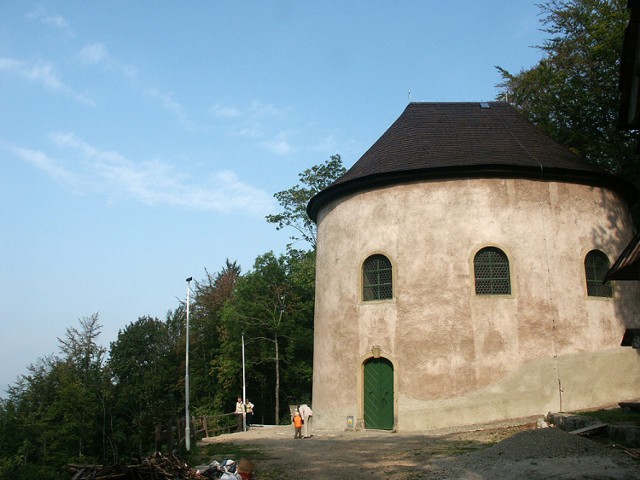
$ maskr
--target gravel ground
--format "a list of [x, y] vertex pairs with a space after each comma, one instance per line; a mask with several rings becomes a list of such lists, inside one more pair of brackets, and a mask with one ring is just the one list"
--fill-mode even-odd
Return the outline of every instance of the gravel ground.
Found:
[[310, 439], [294, 440], [292, 426], [270, 427], [256, 427], [247, 432], [219, 436], [203, 441], [232, 443], [260, 450], [265, 458], [257, 460], [253, 480], [364, 480], [379, 479], [402, 480], [437, 479], [507, 480], [524, 479], [538, 480], [547, 479], [640, 479], [640, 461], [631, 457], [624, 449], [610, 446], [554, 428], [537, 429], [530, 425], [521, 427], [489, 428], [469, 432], [409, 434], [369, 431], [348, 431], [328, 434], [319, 431]]

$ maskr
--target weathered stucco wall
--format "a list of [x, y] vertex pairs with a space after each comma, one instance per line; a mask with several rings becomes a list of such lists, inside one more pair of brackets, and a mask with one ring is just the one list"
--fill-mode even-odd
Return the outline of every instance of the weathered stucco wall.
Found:
[[[619, 347], [624, 328], [640, 326], [640, 297], [637, 282], [614, 282], [614, 298], [587, 297], [584, 267], [585, 254], [596, 248], [606, 253], [612, 263], [634, 233], [625, 203], [614, 192], [584, 185], [514, 179], [470, 179], [406, 184], [359, 193], [328, 204], [319, 212], [318, 227], [313, 402], [315, 424], [318, 429], [344, 429], [349, 415], [362, 424], [362, 363], [378, 345], [382, 356], [393, 361], [395, 377], [395, 412], [397, 429], [406, 431], [462, 425], [606, 405], [640, 397], [640, 357], [635, 350]], [[512, 292], [509, 296], [477, 296], [474, 289], [473, 257], [484, 246], [497, 246], [509, 256]], [[362, 302], [361, 263], [374, 253], [384, 254], [393, 264], [394, 299], [384, 301]]]

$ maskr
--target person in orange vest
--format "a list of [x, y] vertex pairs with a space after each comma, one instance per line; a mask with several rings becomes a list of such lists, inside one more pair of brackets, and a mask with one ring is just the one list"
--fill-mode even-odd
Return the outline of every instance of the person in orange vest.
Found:
[[295, 429], [294, 438], [295, 439], [302, 438], [302, 430], [303, 422], [299, 412], [297, 411], [296, 411], [293, 418], [293, 424]]

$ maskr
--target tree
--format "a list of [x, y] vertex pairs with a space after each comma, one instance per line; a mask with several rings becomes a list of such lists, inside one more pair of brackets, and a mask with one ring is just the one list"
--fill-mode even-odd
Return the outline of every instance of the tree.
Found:
[[291, 236], [290, 239], [296, 241], [303, 240], [309, 243], [315, 250], [316, 242], [316, 224], [307, 216], [306, 207], [310, 199], [320, 191], [327, 187], [346, 172], [339, 154], [335, 154], [322, 164], [316, 165], [299, 173], [300, 184], [294, 186], [289, 189], [273, 194], [283, 209], [281, 213], [266, 216], [267, 221], [276, 225], [276, 229], [291, 227], [298, 231], [299, 236]]
[[59, 414], [63, 420], [70, 439], [74, 438], [77, 448], [77, 457], [81, 458], [87, 455], [93, 458], [103, 458], [105, 447], [105, 397], [107, 393], [106, 379], [103, 374], [103, 366], [106, 350], [96, 342], [102, 331], [98, 313], [79, 319], [80, 328], [68, 327], [64, 339], [59, 339], [60, 349], [65, 355], [65, 368], [62, 373], [57, 400], [52, 406], [59, 407]]
[[53, 435], [59, 424], [52, 421], [51, 407], [56, 401], [62, 361], [56, 357], [51, 355], [40, 359], [27, 367], [28, 373], [20, 377], [16, 384], [7, 389], [8, 397], [3, 403], [0, 437], [0, 466], [6, 475], [0, 478], [33, 478], [36, 474], [48, 478], [62, 478], [60, 469], [72, 454], [65, 448], [62, 452], [48, 440], [55, 439]]
[[222, 396], [217, 394], [219, 385], [215, 381], [214, 359], [219, 356], [221, 344], [228, 336], [221, 318], [224, 305], [233, 296], [237, 282], [240, 277], [241, 269], [237, 262], [232, 262], [227, 259], [224, 267], [217, 273], [211, 274], [206, 270], [206, 278], [202, 281], [195, 283], [195, 293], [193, 301], [193, 314], [191, 318], [191, 358], [190, 362], [191, 372], [191, 389], [192, 403], [197, 410], [208, 413], [221, 413], [224, 407], [224, 400]]
[[68, 476], [64, 469], [65, 464], [72, 462], [95, 463], [103, 461], [106, 455], [105, 422], [109, 385], [103, 369], [103, 363], [105, 351], [97, 342], [101, 329], [97, 314], [79, 320], [81, 326], [68, 328], [63, 339], [59, 339], [62, 356], [50, 355], [27, 367], [28, 374], [21, 376], [17, 383], [8, 390], [9, 396], [0, 409], [0, 472], [6, 473], [8, 478], [64, 478]]
[[313, 364], [315, 285], [316, 257], [315, 250], [306, 251], [290, 249], [287, 253], [286, 258], [287, 275], [289, 288], [286, 300], [286, 310], [291, 328], [289, 332], [288, 353], [290, 358], [283, 373], [283, 395], [289, 404], [311, 403], [311, 391]]
[[[273, 378], [275, 423], [279, 422], [280, 367], [281, 357], [280, 351], [282, 339], [286, 334], [283, 322], [283, 317], [287, 290], [286, 281], [286, 274], [283, 257], [278, 258], [270, 252], [258, 257], [254, 264], [253, 270], [244, 275], [238, 282], [233, 302], [228, 304], [226, 313], [228, 321], [240, 326], [248, 341], [252, 343], [250, 359], [252, 367], [263, 362], [273, 362], [274, 368]], [[255, 348], [262, 342], [266, 342], [271, 348]]]
[[[278, 424], [285, 411], [282, 401], [283, 397], [292, 402], [306, 400], [310, 394], [313, 335], [313, 280], [315, 276], [314, 251], [304, 252], [290, 249], [287, 255], [276, 256], [271, 252], [258, 256], [251, 271], [238, 279], [234, 295], [225, 305], [223, 316], [226, 336], [222, 343], [220, 352], [215, 362], [223, 392], [241, 391], [241, 338], [244, 333], [246, 352], [246, 377], [248, 394], [260, 410], [259, 415]], [[267, 410], [273, 411], [273, 416]]]
[[113, 428], [114, 443], [127, 453], [134, 452], [144, 455], [154, 450], [156, 427], [171, 427], [174, 420], [179, 418], [183, 403], [180, 362], [176, 354], [177, 346], [176, 338], [172, 338], [168, 322], [163, 322], [158, 319], [145, 316], [130, 324], [123, 330], [119, 331], [117, 340], [111, 343], [109, 365], [114, 385]]
[[533, 68], [513, 74], [498, 66], [503, 81], [498, 86], [501, 90], [498, 99], [507, 101], [548, 134], [591, 163], [602, 166], [608, 172], [620, 175], [638, 186], [640, 167], [637, 153], [638, 133], [617, 129], [620, 105], [619, 78], [624, 31], [629, 18], [626, 8], [627, 0], [551, 0], [540, 5], [543, 28], [550, 36], [539, 49], [544, 53], [543, 59]]

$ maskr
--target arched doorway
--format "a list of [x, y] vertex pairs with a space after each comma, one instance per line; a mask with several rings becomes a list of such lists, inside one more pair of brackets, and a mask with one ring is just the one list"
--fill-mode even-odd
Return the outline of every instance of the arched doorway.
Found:
[[392, 363], [388, 360], [384, 358], [371, 358], [364, 364], [364, 420], [365, 428], [393, 430], [394, 426], [394, 371]]

